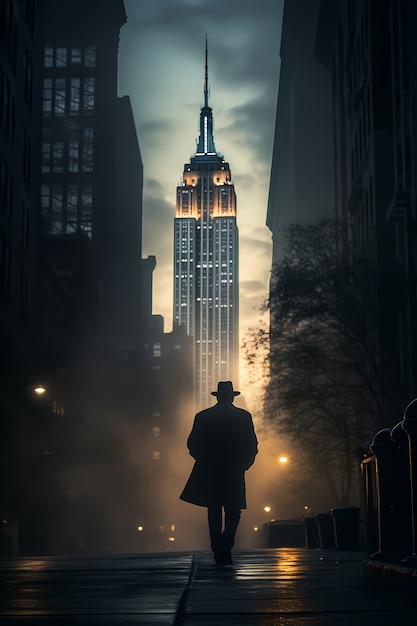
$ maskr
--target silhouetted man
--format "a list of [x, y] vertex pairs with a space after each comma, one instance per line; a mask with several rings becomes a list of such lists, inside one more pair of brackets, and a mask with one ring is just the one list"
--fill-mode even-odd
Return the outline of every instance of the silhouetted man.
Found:
[[[196, 414], [191, 432], [188, 438], [187, 444], [190, 454], [196, 461], [180, 498], [188, 502], [208, 508], [208, 522], [212, 549], [215, 561], [219, 565], [232, 565], [231, 553], [242, 509], [246, 508], [245, 481], [245, 471], [253, 464], [257, 451], [257, 441], [250, 413], [233, 405], [234, 397], [241, 392], [234, 391], [232, 381], [218, 382], [218, 390], [212, 393], [217, 399], [217, 404]], [[222, 533], [223, 509], [224, 509], [224, 529]]]

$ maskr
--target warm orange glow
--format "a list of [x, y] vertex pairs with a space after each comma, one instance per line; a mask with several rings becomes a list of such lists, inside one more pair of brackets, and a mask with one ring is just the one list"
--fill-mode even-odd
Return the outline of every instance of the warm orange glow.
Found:
[[46, 388], [42, 385], [39, 385], [34, 388], [34, 392], [38, 395], [42, 395], [46, 392]]
[[258, 532], [259, 531], [259, 527], [257, 526], [256, 525], [253, 529], [254, 532]]
[[288, 462], [288, 458], [284, 456], [280, 456], [282, 457], [279, 457], [279, 462], [284, 464]]
[[271, 511], [271, 507], [269, 506], [265, 506], [264, 509], [265, 512], [269, 513]]
[[174, 542], [175, 540], [175, 538], [174, 537], [170, 537], [167, 539], [171, 542]]
[[138, 532], [142, 532], [144, 529], [144, 527], [140, 525], [137, 527]]

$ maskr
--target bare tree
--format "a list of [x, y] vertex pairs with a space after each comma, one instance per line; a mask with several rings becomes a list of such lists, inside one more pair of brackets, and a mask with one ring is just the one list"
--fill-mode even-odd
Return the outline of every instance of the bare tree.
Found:
[[357, 485], [357, 460], [352, 453], [371, 438], [376, 431], [385, 426], [384, 407], [391, 406], [390, 415], [399, 415], [382, 375], [378, 343], [370, 310], [366, 303], [367, 285], [375, 279], [374, 270], [366, 261], [355, 256], [341, 226], [329, 219], [325, 218], [313, 223], [293, 223], [285, 233], [285, 242], [280, 261], [273, 269], [269, 299], [265, 305], [270, 314], [270, 329], [252, 333], [245, 346], [248, 363], [253, 362], [260, 347], [269, 344], [269, 378], [265, 392], [265, 419], [296, 445], [299, 462], [296, 474], [300, 479], [313, 475], [327, 486], [336, 504], [345, 505], [352, 501]]

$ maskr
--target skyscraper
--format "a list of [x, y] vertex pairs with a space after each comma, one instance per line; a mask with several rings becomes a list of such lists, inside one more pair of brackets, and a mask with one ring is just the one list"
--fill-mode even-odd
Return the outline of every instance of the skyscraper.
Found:
[[[120, 31], [127, 18], [123, 0], [59, 0], [46, 0], [43, 113], [42, 168], [42, 230], [46, 239], [62, 237], [76, 241], [86, 240], [93, 252], [98, 276], [98, 317], [102, 340], [119, 349], [130, 347], [138, 349], [143, 339], [138, 335], [142, 308], [141, 289], [142, 184], [143, 168], [129, 97], [117, 98], [117, 59]], [[71, 278], [69, 268], [60, 265], [59, 272], [67, 284]]]
[[213, 135], [213, 115], [208, 103], [208, 68], [206, 43], [204, 101], [200, 116], [200, 133], [195, 153], [184, 167], [182, 184], [177, 189], [176, 216], [174, 222], [174, 324], [186, 327], [187, 333], [194, 338], [193, 360], [195, 401], [198, 406], [206, 403], [218, 380], [231, 379], [237, 386], [238, 366], [238, 233], [236, 218], [236, 197], [229, 165], [216, 150]]

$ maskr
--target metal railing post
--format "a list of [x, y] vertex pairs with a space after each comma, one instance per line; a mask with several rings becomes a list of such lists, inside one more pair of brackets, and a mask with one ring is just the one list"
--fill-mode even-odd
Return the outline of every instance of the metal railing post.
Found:
[[414, 399], [406, 408], [404, 412], [404, 417], [402, 423], [402, 427], [408, 438], [409, 463], [410, 489], [411, 512], [412, 534], [412, 553], [402, 560], [407, 566], [417, 568], [417, 399]]
[[379, 431], [375, 436], [371, 446], [371, 450], [375, 457], [376, 469], [378, 536], [378, 550], [370, 556], [371, 559], [392, 561], [401, 560], [410, 550], [411, 540], [410, 507], [406, 505], [409, 501], [408, 463], [404, 453], [394, 442], [391, 437], [391, 428], [386, 428]]

